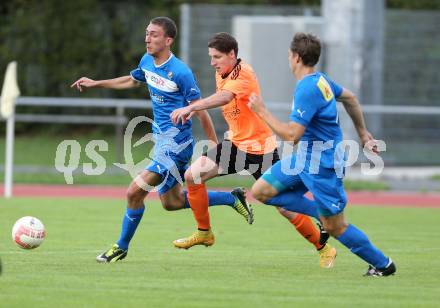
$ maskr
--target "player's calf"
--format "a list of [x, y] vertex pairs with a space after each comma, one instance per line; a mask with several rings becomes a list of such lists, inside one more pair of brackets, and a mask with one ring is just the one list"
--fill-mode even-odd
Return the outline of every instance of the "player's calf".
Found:
[[175, 202], [163, 201], [162, 204], [162, 206], [165, 210], [170, 211], [174, 211], [179, 210], [185, 208], [184, 203], [186, 201], [179, 202]]

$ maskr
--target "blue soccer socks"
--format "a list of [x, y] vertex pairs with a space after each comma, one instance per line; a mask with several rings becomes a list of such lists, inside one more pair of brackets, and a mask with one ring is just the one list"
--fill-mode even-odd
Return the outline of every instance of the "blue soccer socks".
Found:
[[389, 264], [389, 258], [385, 256], [382, 252], [373, 245], [368, 238], [365, 233], [364, 233], [353, 225], [349, 224], [349, 225], [345, 232], [338, 237], [336, 239], [358, 256], [369, 264], [379, 269], [384, 268]]
[[[212, 191], [208, 191], [209, 206], [225, 205], [233, 207], [235, 203], [235, 199], [233, 195], [229, 192]], [[187, 196], [187, 192], [185, 190], [184, 194], [185, 198], [185, 208], [190, 208], [190, 207]]]
[[118, 247], [123, 250], [128, 250], [128, 247], [131, 240], [143, 215], [145, 209], [144, 207], [139, 209], [133, 210], [127, 207], [122, 223], [122, 228], [119, 240], [117, 242]]

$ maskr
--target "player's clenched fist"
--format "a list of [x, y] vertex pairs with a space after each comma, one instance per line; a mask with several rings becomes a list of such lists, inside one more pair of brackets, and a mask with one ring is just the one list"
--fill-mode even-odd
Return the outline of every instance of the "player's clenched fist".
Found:
[[265, 108], [265, 106], [262, 98], [254, 93], [252, 93], [249, 97], [248, 107], [256, 113], [258, 114], [262, 112]]

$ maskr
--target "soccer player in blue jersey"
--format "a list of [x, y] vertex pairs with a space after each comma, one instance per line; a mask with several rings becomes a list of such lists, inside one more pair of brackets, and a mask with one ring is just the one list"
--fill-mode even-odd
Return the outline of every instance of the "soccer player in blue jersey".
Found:
[[[153, 131], [155, 144], [153, 161], [131, 182], [127, 192], [127, 208], [123, 219], [120, 237], [116, 244], [95, 259], [99, 262], [109, 263], [124, 259], [127, 255], [129, 244], [143, 215], [145, 207], [144, 200], [149, 191], [148, 187], [157, 187], [163, 207], [167, 210], [176, 210], [186, 208], [190, 208], [187, 197], [178, 180], [183, 178], [183, 174], [187, 168], [193, 153], [192, 125], [191, 121], [181, 124], [173, 125], [170, 115], [173, 110], [186, 106], [193, 101], [200, 99], [200, 92], [191, 70], [180, 60], [173, 55], [170, 48], [177, 34], [177, 29], [174, 21], [167, 17], [157, 17], [151, 20], [146, 30], [145, 42], [147, 51], [140, 61], [139, 66], [135, 69], [129, 75], [107, 80], [93, 80], [84, 76], [71, 85], [81, 91], [85, 88], [95, 88], [126, 89], [136, 87], [142, 84], [146, 84], [152, 101], [154, 120]], [[231, 192], [209, 191], [209, 205], [227, 205], [232, 207], [240, 214], [245, 217], [248, 223], [252, 223], [253, 219], [252, 209], [246, 203], [244, 193], [241, 189], [236, 189]], [[211, 119], [206, 111], [199, 111], [197, 115], [205, 132], [210, 140], [217, 143], [217, 139]]]
[[[291, 43], [288, 57], [291, 70], [298, 82], [295, 90], [291, 115], [288, 123], [281, 122], [270, 113], [265, 106], [261, 97], [254, 95], [249, 99], [249, 105], [272, 129], [282, 140], [299, 143], [297, 154], [282, 159], [265, 172], [252, 188], [253, 195], [262, 202], [271, 205], [286, 206], [293, 211], [302, 213], [306, 211], [304, 207], [312, 207], [315, 211], [315, 217], [320, 219], [326, 231], [354, 253], [370, 265], [365, 276], [388, 276], [395, 273], [396, 267], [392, 260], [375, 247], [364, 233], [353, 225], [346, 222], [343, 212], [347, 201], [342, 181], [344, 164], [344, 157], [341, 132], [335, 100], [342, 102], [353, 122], [362, 143], [368, 149], [377, 153], [374, 139], [367, 130], [359, 102], [352, 92], [338, 85], [321, 72], [316, 71], [315, 66], [320, 57], [321, 47], [319, 39], [312, 34], [297, 33]], [[309, 190], [315, 199], [307, 204], [292, 205], [292, 201], [305, 194]]]

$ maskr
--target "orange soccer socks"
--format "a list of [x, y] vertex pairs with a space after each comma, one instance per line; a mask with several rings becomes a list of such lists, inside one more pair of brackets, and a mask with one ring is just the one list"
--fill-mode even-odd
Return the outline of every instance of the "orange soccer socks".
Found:
[[205, 184], [187, 184], [188, 193], [187, 197], [195, 218], [198, 224], [198, 230], [210, 230], [210, 220], [208, 208], [209, 203], [208, 194]]
[[310, 217], [302, 214], [296, 214], [293, 218], [289, 220], [295, 227], [298, 232], [306, 239], [318, 249], [320, 249], [324, 246], [319, 244], [319, 242], [320, 234], [315, 225], [312, 221]]

